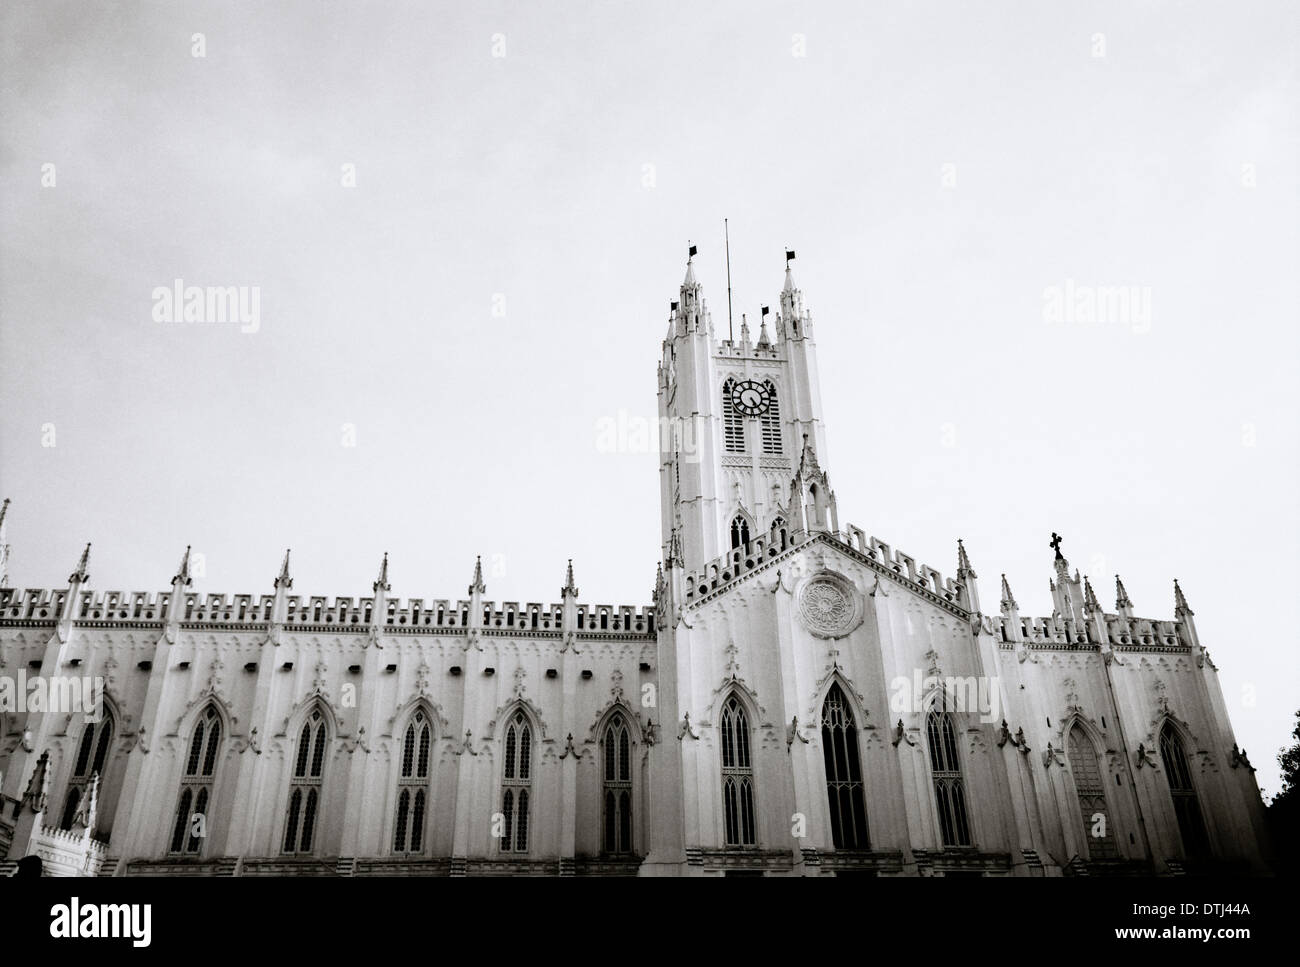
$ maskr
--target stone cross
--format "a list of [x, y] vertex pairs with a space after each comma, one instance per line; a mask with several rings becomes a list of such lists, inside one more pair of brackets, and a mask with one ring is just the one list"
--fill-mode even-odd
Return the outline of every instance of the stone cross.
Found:
[[1058, 560], [1064, 558], [1060, 551], [1060, 545], [1063, 541], [1063, 538], [1053, 531], [1052, 538], [1048, 545], [1055, 550], [1055, 556]]

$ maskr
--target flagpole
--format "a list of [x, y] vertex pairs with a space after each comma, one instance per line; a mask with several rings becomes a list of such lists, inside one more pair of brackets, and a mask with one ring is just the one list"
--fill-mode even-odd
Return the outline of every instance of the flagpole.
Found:
[[729, 335], [729, 342], [734, 342], [734, 334], [732, 320], [732, 304], [730, 271], [729, 248], [729, 233], [728, 220], [724, 217], [724, 230], [726, 249], [727, 283], [728, 283], [728, 313]]

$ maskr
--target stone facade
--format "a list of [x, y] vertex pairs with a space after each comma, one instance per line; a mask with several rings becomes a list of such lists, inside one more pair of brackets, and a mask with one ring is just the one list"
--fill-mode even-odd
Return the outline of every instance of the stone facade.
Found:
[[47, 871], [73, 875], [482, 874], [1052, 875], [1265, 868], [1263, 808], [1250, 764], [1236, 746], [1215, 671], [1179, 587], [1172, 620], [1137, 618], [1120, 581], [1112, 614], [1055, 546], [1052, 616], [1023, 618], [1004, 578], [997, 610], [982, 609], [975, 570], [961, 543], [952, 579], [838, 519], [818, 390], [813, 324], [788, 266], [779, 309], [754, 341], [743, 319], [739, 340], [717, 338], [692, 264], [673, 304], [659, 369], [663, 543], [653, 602], [641, 607], [580, 604], [571, 563], [556, 604], [490, 602], [478, 565], [463, 599], [426, 601], [392, 598], [386, 557], [369, 596], [333, 599], [293, 595], [288, 553], [270, 595], [194, 594], [188, 550], [167, 592], [126, 594], [89, 589], [89, 546], [63, 590], [9, 588], [0, 543], [0, 677], [103, 679], [103, 713], [11, 707], [0, 714], [0, 857], [42, 856]]

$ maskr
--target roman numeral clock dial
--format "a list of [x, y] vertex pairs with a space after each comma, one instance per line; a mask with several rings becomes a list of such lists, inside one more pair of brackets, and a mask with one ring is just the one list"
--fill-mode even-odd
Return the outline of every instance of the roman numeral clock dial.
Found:
[[749, 380], [733, 384], [731, 399], [733, 408], [747, 416], [752, 417], [760, 416], [768, 410], [770, 405], [770, 395], [766, 386]]

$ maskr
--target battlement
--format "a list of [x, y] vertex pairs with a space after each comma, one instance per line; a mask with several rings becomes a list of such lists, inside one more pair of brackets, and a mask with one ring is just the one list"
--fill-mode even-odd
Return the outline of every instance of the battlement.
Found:
[[735, 548], [706, 565], [700, 571], [685, 576], [685, 599], [688, 604], [699, 601], [735, 581], [796, 545], [792, 531], [786, 527], [773, 529], [769, 534], [757, 537], [740, 547]]
[[901, 583], [908, 584], [939, 597], [949, 603], [966, 608], [962, 587], [954, 579], [944, 577], [941, 572], [925, 564], [918, 565], [913, 557], [900, 550], [891, 550], [890, 546], [874, 536], [868, 537], [862, 529], [850, 524], [846, 528], [846, 536], [842, 541], [872, 561], [880, 564], [899, 578]]
[[[76, 624], [163, 624], [171, 599], [171, 592], [127, 592], [85, 590], [78, 593], [72, 617]], [[273, 620], [275, 595], [185, 593], [178, 618], [182, 625], [263, 627]], [[375, 597], [329, 597], [287, 595], [284, 626], [311, 626], [313, 630], [362, 629], [373, 623]], [[382, 622], [374, 622], [387, 628], [415, 630], [421, 628], [460, 631], [470, 625], [470, 602], [463, 600], [387, 599]], [[576, 604], [575, 629], [580, 633], [637, 637], [655, 635], [653, 606]], [[563, 623], [563, 604], [482, 602], [481, 629], [514, 632], [559, 634]], [[60, 619], [69, 590], [20, 589], [0, 589], [0, 624], [53, 623]]]
[[1087, 620], [1081, 623], [1055, 615], [1051, 617], [1013, 617], [1005, 615], [991, 616], [995, 635], [1008, 649], [1018, 642], [1034, 647], [1098, 646], [1104, 643], [1118, 650], [1187, 650], [1191, 646], [1184, 633], [1182, 624], [1178, 621], [1140, 618], [1127, 619], [1118, 614], [1103, 614], [1102, 620], [1106, 635], [1104, 642], [1099, 637], [1095, 621]]
[[[925, 564], [917, 565], [915, 559], [901, 551], [895, 551], [878, 538], [868, 536], [859, 528], [849, 525], [845, 534], [829, 533], [825, 535], [851, 549], [901, 584], [950, 605], [965, 607], [962, 587], [951, 578], [945, 578], [939, 571]], [[685, 579], [686, 603], [701, 601], [788, 550], [806, 542], [799, 539], [802, 533], [782, 527], [729, 551]]]

